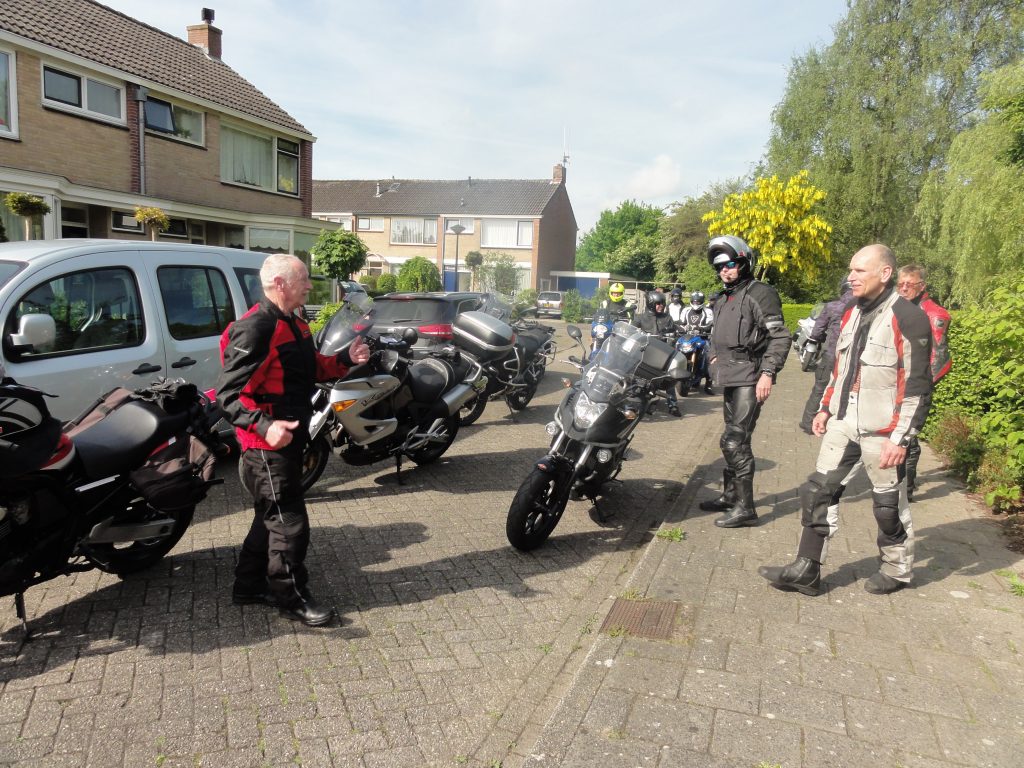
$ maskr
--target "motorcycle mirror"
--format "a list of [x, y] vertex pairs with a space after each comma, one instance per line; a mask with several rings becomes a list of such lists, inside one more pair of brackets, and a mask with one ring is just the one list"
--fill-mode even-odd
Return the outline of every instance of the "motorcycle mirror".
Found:
[[410, 346], [414, 345], [418, 340], [418, 330], [412, 327], [405, 327], [402, 332], [402, 340]]
[[568, 325], [566, 329], [567, 332], [570, 337], [579, 342], [582, 338], [582, 333], [580, 329], [576, 326], [572, 325]]

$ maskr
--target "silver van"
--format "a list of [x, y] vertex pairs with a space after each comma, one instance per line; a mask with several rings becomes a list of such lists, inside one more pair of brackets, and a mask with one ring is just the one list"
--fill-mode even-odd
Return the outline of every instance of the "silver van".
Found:
[[59, 396], [48, 404], [53, 415], [64, 420], [74, 417], [105, 392], [117, 386], [139, 388], [162, 376], [185, 378], [203, 389], [213, 387], [220, 371], [219, 339], [224, 329], [262, 297], [258, 271], [267, 254], [227, 248], [132, 241], [63, 239], [0, 244], [0, 362], [8, 375], [20, 382]]

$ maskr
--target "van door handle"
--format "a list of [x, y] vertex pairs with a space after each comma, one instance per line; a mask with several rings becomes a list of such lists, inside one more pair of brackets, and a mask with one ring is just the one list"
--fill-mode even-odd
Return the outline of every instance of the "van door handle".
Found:
[[184, 368], [196, 364], [197, 361], [188, 357], [184, 357], [170, 365], [173, 369]]
[[153, 373], [160, 371], [163, 367], [161, 366], [150, 364], [143, 364], [137, 368], [132, 371], [133, 374], [139, 375]]

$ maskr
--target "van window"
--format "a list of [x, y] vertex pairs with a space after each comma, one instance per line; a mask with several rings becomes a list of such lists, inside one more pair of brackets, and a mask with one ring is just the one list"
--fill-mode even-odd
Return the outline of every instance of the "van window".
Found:
[[171, 335], [174, 339], [185, 340], [220, 335], [230, 322], [236, 319], [225, 277], [219, 269], [196, 266], [159, 267], [157, 273], [159, 286]]
[[11, 360], [15, 361], [112, 348], [136, 346], [142, 343], [145, 333], [139, 293], [132, 271], [124, 268], [107, 268], [66, 274], [32, 288], [17, 301], [4, 326], [5, 344], [8, 335], [17, 331], [21, 317], [27, 314], [48, 314], [55, 320], [56, 332], [54, 342], [46, 348], [8, 351]]
[[248, 268], [235, 268], [236, 275], [242, 288], [247, 308], [251, 308], [263, 298], [263, 292], [258, 269]]

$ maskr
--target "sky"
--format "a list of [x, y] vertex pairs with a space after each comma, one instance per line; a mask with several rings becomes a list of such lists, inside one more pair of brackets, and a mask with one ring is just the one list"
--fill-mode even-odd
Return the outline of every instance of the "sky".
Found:
[[[832, 26], [846, 14], [846, 0], [734, 0], [728, 3], [688, 0], [436, 0], [205, 0], [216, 11], [215, 25], [223, 31], [223, 60], [317, 136], [313, 157], [313, 179], [367, 179], [550, 178], [553, 166], [568, 154], [567, 187], [581, 235], [594, 226], [601, 212], [631, 199], [662, 208], [703, 192], [712, 183], [749, 174], [763, 155], [770, 134], [772, 109], [782, 99], [792, 58], [832, 42]], [[187, 25], [201, 22], [201, 0], [104, 0], [104, 4], [182, 39]]]

